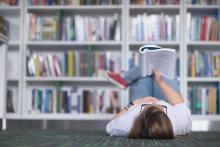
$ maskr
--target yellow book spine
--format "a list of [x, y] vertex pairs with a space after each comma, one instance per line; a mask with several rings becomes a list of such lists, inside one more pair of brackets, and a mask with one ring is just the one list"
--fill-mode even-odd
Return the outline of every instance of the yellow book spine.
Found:
[[195, 77], [196, 73], [195, 68], [195, 54], [193, 52], [191, 55], [191, 65], [192, 63], [191, 68], [191, 77]]
[[69, 51], [68, 56], [68, 76], [73, 76], [73, 66], [74, 52], [73, 51]]

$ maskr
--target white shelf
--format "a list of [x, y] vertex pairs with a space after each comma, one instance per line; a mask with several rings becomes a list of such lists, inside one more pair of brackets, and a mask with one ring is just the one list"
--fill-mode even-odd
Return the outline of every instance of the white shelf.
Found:
[[169, 10], [179, 10], [180, 9], [180, 5], [133, 5], [133, 4], [129, 6], [129, 9], [133, 10], [140, 9], [153, 9], [164, 10], [168, 9]]
[[104, 77], [26, 77], [25, 80], [29, 82], [34, 82], [41, 81], [46, 82], [57, 81], [72, 82], [108, 82], [108, 80]]
[[191, 9], [199, 10], [204, 9], [202, 10], [209, 9], [219, 9], [220, 7], [220, 5], [187, 5], [187, 7], [186, 8], [190, 10]]
[[9, 43], [9, 46], [19, 46], [20, 44], [20, 42], [18, 41], [9, 41], [8, 45]]
[[192, 119], [193, 121], [197, 120], [201, 120], [214, 121], [220, 121], [220, 115], [192, 115]]
[[18, 82], [19, 81], [19, 77], [12, 77], [14, 78], [10, 77], [6, 79], [8, 80], [6, 81], [11, 81], [14, 82], [12, 81]]
[[28, 119], [33, 120], [109, 120], [113, 118], [115, 114], [87, 114], [77, 113], [73, 114], [69, 113], [71, 114], [62, 113], [58, 114], [58, 113], [56, 114], [24, 114], [21, 118], [21, 116], [17, 118], [16, 116], [12, 117], [8, 117], [8, 119], [21, 119], [30, 120]]
[[1, 6], [0, 7], [0, 12], [3, 13], [16, 13], [20, 11], [21, 9], [21, 7], [19, 6], [3, 6], [5, 7]]
[[187, 45], [194, 46], [220, 46], [220, 41], [191, 41], [193, 42], [188, 42]]
[[149, 44], [155, 44], [161, 46], [159, 45], [164, 46], [179, 46], [180, 44], [180, 42], [174, 41], [157, 41], [159, 42], [155, 41], [130, 41], [129, 45], [133, 46]]
[[17, 119], [21, 118], [21, 115], [17, 113], [6, 113], [5, 115], [6, 119]]
[[187, 79], [188, 82], [220, 82], [220, 78], [214, 77], [197, 77], [193, 78], [189, 77]]
[[60, 6], [56, 5], [57, 6], [29, 6], [28, 5], [27, 10], [32, 11], [40, 11], [45, 10], [43, 11], [58, 10], [92, 10], [97, 11], [97, 10], [101, 11], [114, 10], [121, 10], [122, 8], [122, 6], [120, 5], [94, 5], [78, 6], [64, 5]]
[[80, 46], [97, 45], [114, 46], [118, 46], [122, 45], [122, 42], [120, 41], [94, 41], [90, 42], [86, 41], [82, 42], [72, 41], [31, 41], [27, 42], [27, 45], [32, 46], [71, 46], [75, 45]]

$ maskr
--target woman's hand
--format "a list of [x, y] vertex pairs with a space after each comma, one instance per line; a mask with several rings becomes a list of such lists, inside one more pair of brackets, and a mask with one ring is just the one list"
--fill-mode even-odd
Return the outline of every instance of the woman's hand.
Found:
[[156, 98], [152, 97], [146, 97], [138, 99], [137, 99], [133, 101], [134, 105], [137, 104], [141, 104], [153, 102], [160, 101]]
[[163, 79], [159, 71], [155, 69], [153, 70], [152, 71], [153, 79], [159, 84], [160, 83], [164, 80]]

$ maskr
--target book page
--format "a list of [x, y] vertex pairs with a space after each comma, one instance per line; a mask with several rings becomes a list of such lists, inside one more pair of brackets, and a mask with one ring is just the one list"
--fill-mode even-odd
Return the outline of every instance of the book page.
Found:
[[154, 51], [147, 50], [146, 53], [146, 75], [151, 75], [153, 69], [157, 69], [161, 74], [163, 76], [167, 78], [172, 79], [175, 77], [175, 68], [176, 64], [175, 60], [176, 60], [175, 54], [175, 50], [171, 49], [159, 49], [157, 50], [152, 50]]

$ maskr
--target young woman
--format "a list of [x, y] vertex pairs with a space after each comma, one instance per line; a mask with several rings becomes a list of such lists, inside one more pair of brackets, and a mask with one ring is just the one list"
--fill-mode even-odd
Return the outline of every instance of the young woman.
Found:
[[179, 84], [176, 78], [171, 80], [162, 77], [158, 71], [153, 71], [153, 75], [151, 76], [142, 77], [141, 67], [136, 66], [123, 75], [123, 76], [119, 74], [110, 72], [107, 74], [110, 81], [124, 89], [130, 86], [132, 93], [131, 92], [132, 101], [123, 109], [107, 124], [106, 129], [107, 134], [111, 136], [128, 136], [129, 138], [138, 139], [144, 138], [147, 139], [172, 139], [178, 135], [186, 135], [190, 133], [192, 124], [191, 114], [183, 99], [180, 94]]

